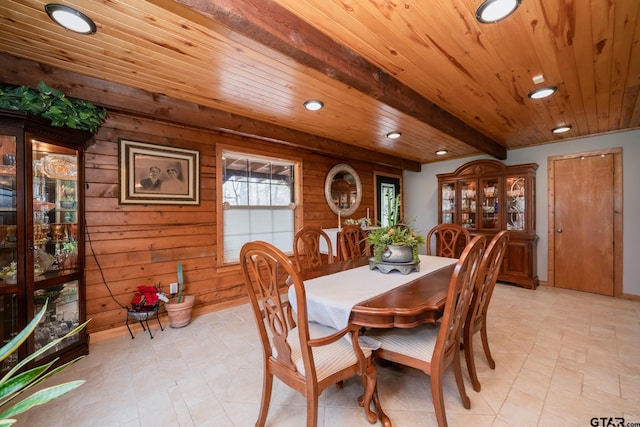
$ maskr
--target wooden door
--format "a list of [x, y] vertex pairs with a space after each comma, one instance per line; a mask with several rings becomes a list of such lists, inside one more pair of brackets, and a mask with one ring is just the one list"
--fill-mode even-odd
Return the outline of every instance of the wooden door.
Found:
[[550, 203], [551, 213], [549, 234], [550, 256], [550, 276], [555, 286], [565, 288], [607, 295], [614, 295], [616, 274], [614, 243], [617, 199], [616, 192], [617, 179], [615, 171], [616, 161], [613, 153], [596, 153], [574, 157], [550, 159], [550, 184], [553, 188], [550, 194]]

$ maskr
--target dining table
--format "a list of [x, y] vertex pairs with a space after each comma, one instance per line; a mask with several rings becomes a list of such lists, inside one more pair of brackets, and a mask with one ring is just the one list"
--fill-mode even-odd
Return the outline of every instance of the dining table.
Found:
[[[377, 267], [372, 258], [366, 257], [336, 262], [301, 271], [306, 297], [308, 322], [316, 322], [340, 330], [351, 325], [356, 325], [362, 329], [371, 328], [411, 328], [424, 323], [435, 323], [442, 315], [446, 302], [450, 280], [458, 259], [433, 256], [419, 255], [420, 261], [412, 272], [405, 274], [395, 270], [385, 273]], [[369, 337], [360, 336], [359, 345], [374, 350], [380, 345]], [[288, 291], [288, 297], [293, 309], [296, 310], [296, 295], [292, 285]], [[385, 426], [390, 426], [391, 422], [382, 410], [378, 408], [380, 418]], [[362, 399], [365, 404], [371, 401], [371, 396], [367, 395]]]

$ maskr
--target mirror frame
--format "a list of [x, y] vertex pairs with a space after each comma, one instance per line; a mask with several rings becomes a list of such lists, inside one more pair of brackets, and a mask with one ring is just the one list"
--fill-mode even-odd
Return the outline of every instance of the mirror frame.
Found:
[[[337, 215], [339, 214], [346, 219], [346, 217], [353, 215], [360, 205], [362, 198], [362, 186], [360, 178], [357, 172], [350, 166], [346, 164], [338, 164], [331, 168], [326, 177], [324, 192], [327, 203], [333, 212]], [[341, 172], [353, 175], [356, 186], [356, 199], [353, 205], [352, 205], [347, 209], [340, 209], [333, 202], [331, 194], [331, 185], [336, 175]]]

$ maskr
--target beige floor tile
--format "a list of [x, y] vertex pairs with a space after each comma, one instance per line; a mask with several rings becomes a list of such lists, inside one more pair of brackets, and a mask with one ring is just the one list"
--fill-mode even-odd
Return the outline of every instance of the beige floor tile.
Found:
[[[469, 411], [462, 406], [451, 367], [445, 372], [444, 393], [449, 426], [489, 426], [493, 427], [532, 426], [588, 426], [592, 417], [624, 416], [627, 423], [640, 423], [640, 302], [541, 286], [535, 291], [498, 283], [489, 310], [488, 327], [490, 347], [496, 363], [496, 370], [488, 368], [478, 334], [474, 342], [474, 354], [482, 390], [478, 393], [472, 390], [462, 355], [466, 391], [473, 405]], [[90, 355], [41, 386], [80, 378], [87, 381], [81, 388], [51, 403], [18, 416], [18, 426], [95, 427], [244, 427], [254, 425], [259, 412], [262, 383], [262, 353], [251, 310], [245, 305], [197, 317], [185, 328], [163, 330], [152, 324], [153, 340], [143, 331], [136, 331], [133, 341], [129, 335], [90, 344]], [[436, 424], [428, 376], [420, 371], [396, 365], [377, 368], [380, 399], [395, 427], [416, 427]], [[360, 378], [351, 378], [341, 390], [330, 386], [319, 398], [318, 427], [351, 426], [370, 426], [356, 400], [362, 391]], [[297, 427], [306, 423], [306, 400], [276, 379], [266, 426]]]

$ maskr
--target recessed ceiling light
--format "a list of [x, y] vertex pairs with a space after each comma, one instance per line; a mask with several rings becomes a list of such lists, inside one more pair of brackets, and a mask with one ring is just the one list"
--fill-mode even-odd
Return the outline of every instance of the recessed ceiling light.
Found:
[[68, 6], [57, 4], [47, 4], [44, 8], [50, 18], [55, 22], [68, 30], [82, 34], [94, 34], [97, 30], [95, 23], [89, 18], [89, 17], [75, 9]]
[[396, 139], [400, 137], [401, 136], [401, 132], [395, 131], [391, 132], [390, 132], [385, 136], [390, 139]]
[[544, 87], [541, 87], [534, 90], [529, 93], [528, 96], [531, 99], [540, 99], [545, 98], [551, 95], [557, 91], [557, 87], [555, 86], [548, 86]]
[[522, 0], [485, 0], [478, 8], [476, 12], [476, 17], [479, 22], [484, 23], [494, 23], [500, 21], [514, 12], [520, 4]]
[[552, 132], [556, 134], [564, 133], [572, 129], [572, 126], [570, 125], [565, 125], [552, 129]]
[[322, 101], [316, 100], [308, 100], [303, 104], [306, 109], [312, 111], [316, 111], [322, 109], [324, 105]]
[[441, 156], [446, 154], [449, 152], [446, 150], [439, 150], [435, 152], [436, 155]]

